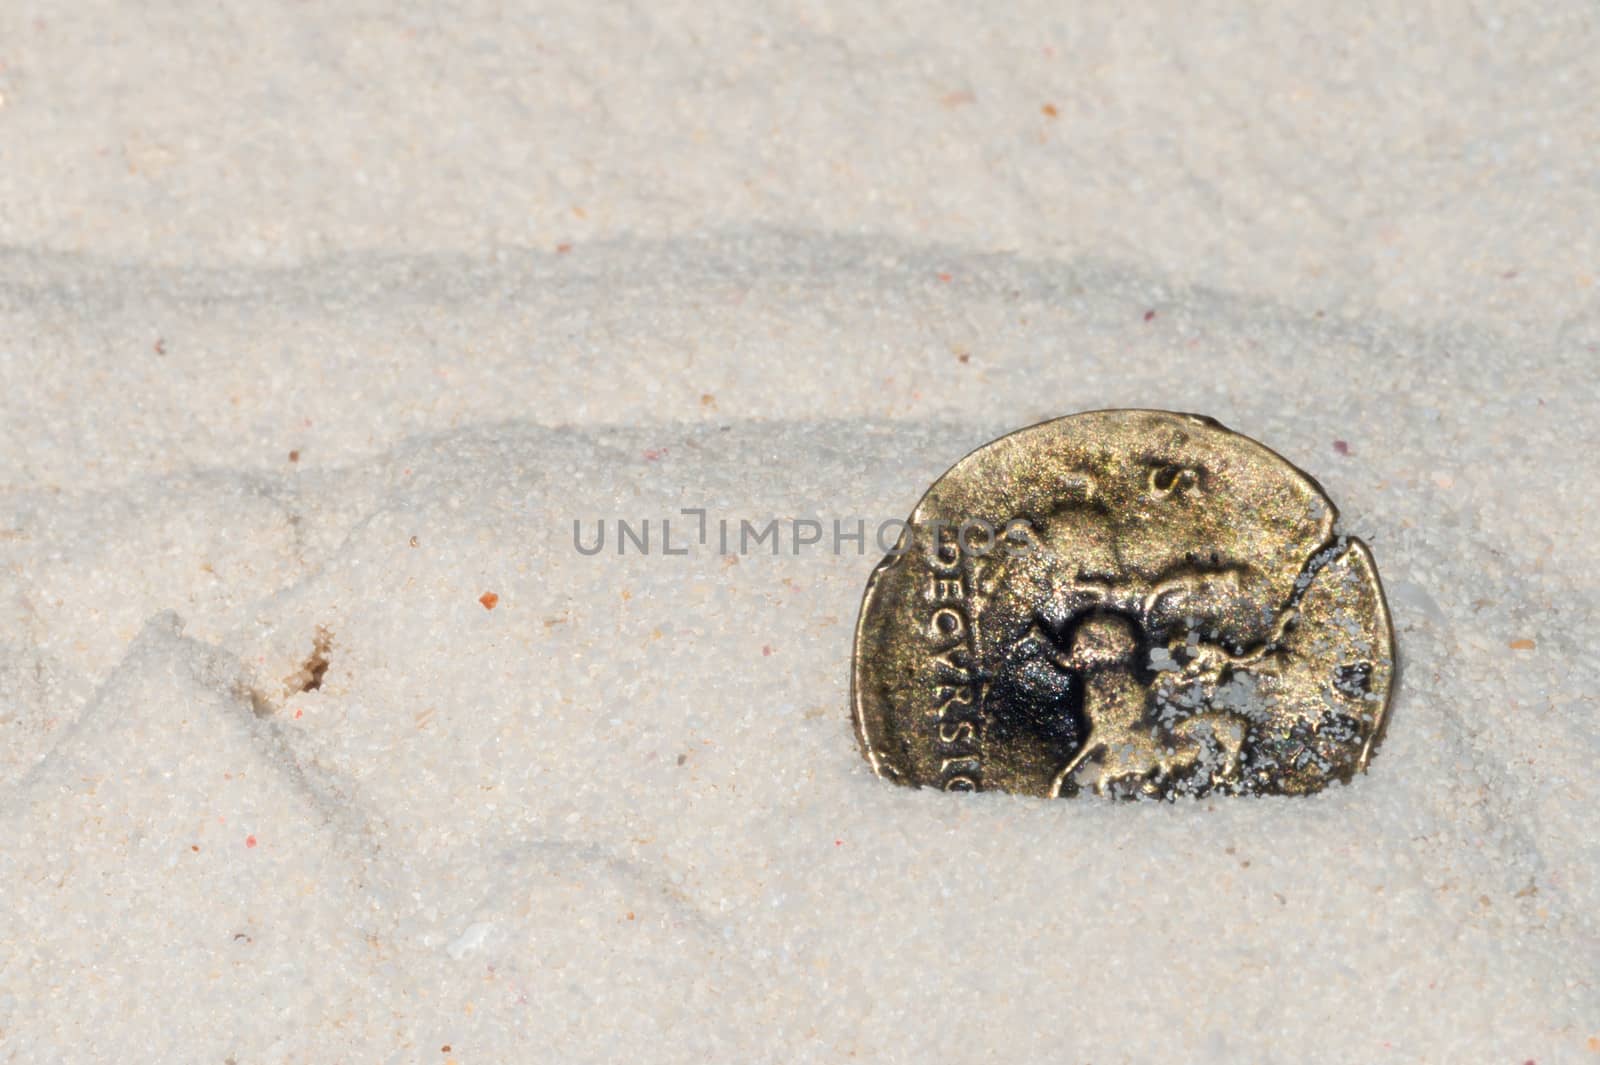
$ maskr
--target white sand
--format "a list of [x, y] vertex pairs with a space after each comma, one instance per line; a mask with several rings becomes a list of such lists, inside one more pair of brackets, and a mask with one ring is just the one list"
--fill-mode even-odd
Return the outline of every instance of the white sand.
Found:
[[[985, 17], [982, 5], [922, 2], [874, 16], [811, 5], [555, 7], [511, 11], [486, 1], [397, 18], [386, 4], [0, 5], [0, 1060], [239, 1062], [1600, 1062], [1600, 836], [1596, 832], [1596, 415], [1600, 413], [1600, 16], [1585, 2], [1496, 12], [1334, 4], [1273, 17], [1242, 7], [1033, 5]], [[902, 518], [929, 481], [976, 444], [1045, 416], [1120, 404], [1202, 411], [1270, 444], [1317, 475], [1376, 554], [1394, 606], [1404, 670], [1389, 735], [1367, 777], [1314, 798], [1135, 806], [911, 793], [875, 780], [855, 750], [846, 709], [851, 625], [876, 550], [740, 558], [579, 555], [572, 519], [670, 517], [697, 505], [730, 520]], [[320, 687], [301, 687], [319, 629], [332, 639]]]

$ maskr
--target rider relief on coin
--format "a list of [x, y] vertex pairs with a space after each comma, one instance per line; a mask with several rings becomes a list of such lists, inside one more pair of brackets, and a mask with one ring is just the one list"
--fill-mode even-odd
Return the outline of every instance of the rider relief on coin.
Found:
[[898, 783], [952, 790], [1164, 799], [1212, 794], [1306, 794], [1364, 771], [1384, 722], [1394, 669], [1393, 635], [1375, 564], [1366, 545], [1337, 531], [1337, 512], [1316, 481], [1264, 446], [1202, 416], [1150, 410], [1106, 410], [1064, 417], [1012, 433], [966, 456], [926, 491], [897, 544], [869, 578], [856, 633], [851, 689], [859, 743], [875, 772]]

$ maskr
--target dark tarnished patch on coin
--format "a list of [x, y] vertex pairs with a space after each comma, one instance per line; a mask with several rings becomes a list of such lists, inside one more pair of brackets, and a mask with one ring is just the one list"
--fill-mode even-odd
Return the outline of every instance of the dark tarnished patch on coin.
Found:
[[1121, 798], [1313, 792], [1364, 769], [1383, 728], [1394, 670], [1393, 632], [1372, 556], [1364, 544], [1337, 531], [1337, 511], [1315, 480], [1269, 449], [1203, 416], [1148, 410], [1107, 410], [1060, 418], [1007, 435], [969, 454], [929, 487], [898, 543], [869, 578], [856, 631], [852, 684], [853, 714], [863, 751], [876, 773], [905, 785], [1056, 796], [1088, 791]]

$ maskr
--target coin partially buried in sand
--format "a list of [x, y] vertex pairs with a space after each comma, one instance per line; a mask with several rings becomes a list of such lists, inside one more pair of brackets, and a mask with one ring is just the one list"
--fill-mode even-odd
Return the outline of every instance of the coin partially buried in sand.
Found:
[[1090, 793], [1119, 798], [1175, 798], [1180, 795], [1310, 793], [1364, 770], [1384, 726], [1394, 669], [1393, 633], [1373, 559], [1365, 544], [1338, 531], [1336, 510], [1315, 480], [1264, 446], [1201, 416], [1150, 410], [1106, 410], [1064, 417], [1012, 433], [969, 454], [928, 489], [895, 547], [869, 578], [856, 631], [852, 685], [853, 714], [863, 751], [876, 773], [902, 784], [963, 791], [993, 790], [1044, 796]]

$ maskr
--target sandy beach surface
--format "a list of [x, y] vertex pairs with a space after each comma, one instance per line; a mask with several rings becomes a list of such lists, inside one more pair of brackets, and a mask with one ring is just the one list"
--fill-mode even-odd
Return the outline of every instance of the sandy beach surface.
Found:
[[[0, 1062], [325, 1062], [1600, 1063], [1600, 876], [1596, 483], [1600, 483], [1600, 17], [1593, 5], [1183, 4], [534, 4], [460, 0], [405, 12], [381, 3], [6, 3], [0, 18]], [[974, 446], [1048, 416], [1121, 405], [1205, 412], [1315, 474], [1374, 553], [1391, 601], [1402, 668], [1388, 735], [1366, 776], [1313, 797], [1122, 804], [907, 791], [875, 779], [856, 749], [848, 710], [851, 634], [879, 523], [906, 516], [927, 484]], [[721, 551], [719, 529], [775, 520], [781, 550]], [[651, 524], [651, 550], [617, 553], [616, 520]]]

